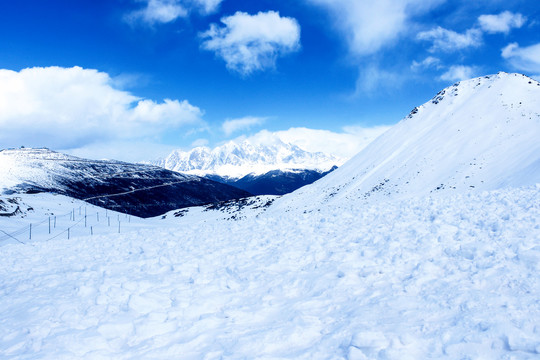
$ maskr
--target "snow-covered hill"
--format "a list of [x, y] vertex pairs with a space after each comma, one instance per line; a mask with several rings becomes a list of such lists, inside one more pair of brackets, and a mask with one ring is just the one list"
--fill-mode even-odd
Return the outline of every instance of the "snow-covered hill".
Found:
[[439, 92], [432, 100], [416, 108], [403, 120], [373, 142], [357, 155], [337, 170], [318, 181], [276, 201], [276, 208], [304, 208], [317, 209], [327, 203], [342, 203], [367, 199], [385, 200], [446, 192], [458, 194], [472, 191], [531, 185], [540, 182], [540, 83], [523, 75], [501, 73], [458, 83]]
[[246, 140], [239, 143], [232, 141], [213, 149], [205, 147], [198, 147], [186, 152], [178, 150], [174, 151], [164, 159], [152, 163], [167, 169], [184, 173], [202, 176], [207, 175], [217, 175], [221, 177], [238, 179], [247, 175], [261, 175], [273, 170], [288, 171], [302, 169], [327, 171], [336, 165], [341, 165], [345, 160], [337, 157], [319, 152], [308, 152], [292, 144], [287, 144], [276, 139], [270, 144], [255, 144]]
[[230, 186], [195, 176], [181, 174], [154, 166], [113, 161], [102, 161], [82, 159], [45, 149], [22, 149], [0, 150], [0, 194], [29, 193], [43, 192], [60, 194], [87, 201], [96, 205], [142, 217], [156, 216], [173, 209], [210, 203], [249, 196], [249, 193]]

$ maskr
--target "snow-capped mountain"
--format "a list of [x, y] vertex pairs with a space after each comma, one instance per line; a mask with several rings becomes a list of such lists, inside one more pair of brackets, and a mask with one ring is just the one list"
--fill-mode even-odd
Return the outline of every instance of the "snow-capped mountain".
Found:
[[466, 193], [472, 191], [497, 189], [502, 187], [533, 185], [540, 181], [540, 83], [524, 75], [501, 73], [495, 75], [482, 77], [460, 82], [441, 91], [430, 101], [412, 110], [409, 115], [337, 170], [315, 183], [277, 201], [275, 206], [318, 208], [324, 203], [354, 201], [362, 199], [373, 199], [406, 198], [421, 195], [441, 193]]
[[195, 176], [181, 174], [154, 166], [113, 161], [100, 161], [83, 159], [45, 149], [21, 149], [0, 150], [0, 194], [32, 193], [45, 192], [65, 195], [110, 209], [143, 217], [155, 216], [174, 209], [205, 204], [250, 196], [248, 192], [223, 184]]
[[308, 152], [295, 145], [286, 143], [276, 140], [271, 144], [254, 144], [246, 140], [239, 143], [232, 141], [213, 149], [206, 147], [198, 147], [186, 152], [178, 150], [174, 151], [167, 157], [152, 163], [152, 164], [174, 171], [201, 176], [210, 175], [217, 175], [223, 177], [239, 179], [249, 174], [256, 175], [261, 175], [273, 170], [285, 171], [302, 169], [328, 171], [334, 166], [343, 164], [344, 160], [332, 155], [316, 152]]

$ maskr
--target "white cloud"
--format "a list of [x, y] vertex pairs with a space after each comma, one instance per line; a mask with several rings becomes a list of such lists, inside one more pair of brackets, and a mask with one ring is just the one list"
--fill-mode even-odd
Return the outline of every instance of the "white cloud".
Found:
[[271, 144], [277, 140], [287, 143], [292, 143], [309, 152], [321, 152], [333, 155], [346, 160], [355, 155], [377, 137], [390, 128], [389, 126], [364, 127], [358, 126], [350, 126], [344, 128], [342, 132], [334, 132], [327, 130], [312, 129], [301, 127], [295, 128], [291, 128], [287, 130], [274, 132], [263, 130], [247, 139], [253, 143]]
[[134, 22], [141, 21], [150, 25], [158, 23], [167, 23], [172, 22], [181, 17], [187, 17], [190, 12], [197, 9], [200, 13], [207, 14], [215, 12], [219, 6], [222, 0], [140, 0], [140, 2], [144, 2], [146, 6], [141, 9], [133, 11], [127, 14], [125, 18], [128, 22]]
[[451, 30], [445, 29], [440, 26], [431, 30], [418, 33], [417, 39], [421, 40], [430, 41], [433, 43], [430, 49], [431, 52], [440, 51], [450, 52], [472, 47], [479, 47], [482, 43], [482, 32], [477, 29], [470, 29], [462, 34]]
[[326, 8], [334, 18], [335, 25], [346, 38], [351, 54], [363, 56], [374, 54], [387, 45], [392, 43], [409, 30], [410, 19], [415, 15], [423, 13], [445, 1], [443, 0], [385, 0], [371, 1], [349, 0], [307, 0], [307, 1]]
[[526, 47], [521, 47], [516, 43], [511, 43], [502, 49], [502, 57], [509, 61], [511, 65], [515, 68], [519, 70], [537, 74], [540, 73], [540, 43], [536, 44]]
[[476, 70], [474, 67], [461, 65], [456, 65], [450, 67], [445, 73], [440, 76], [440, 80], [447, 81], [457, 81], [466, 80], [474, 77]]
[[521, 14], [517, 13], [515, 14], [508, 11], [505, 11], [497, 15], [483, 15], [479, 16], [478, 20], [481, 28], [486, 32], [491, 33], [509, 33], [512, 28], [519, 28], [523, 26], [526, 21], [526, 17]]
[[241, 130], [245, 130], [253, 127], [254, 126], [260, 125], [265, 122], [267, 118], [255, 117], [247, 116], [249, 117], [242, 117], [244, 118], [226, 120], [222, 125], [222, 129], [226, 136], [228, 136], [236, 132]]
[[421, 61], [422, 62], [413, 61], [411, 65], [411, 69], [414, 71], [422, 69], [435, 68], [439, 69], [441, 66], [441, 60], [438, 58], [432, 56], [428, 56], [428, 57]]
[[0, 69], [0, 142], [5, 146], [46, 146], [54, 148], [70, 148], [83, 146], [96, 142], [117, 139], [130, 139], [156, 137], [167, 131], [188, 124], [201, 124], [202, 111], [185, 100], [181, 101], [167, 99], [160, 103], [137, 97], [128, 92], [114, 88], [112, 78], [107, 73], [76, 67], [70, 68], [48, 67], [23, 69], [19, 72]]
[[269, 68], [274, 68], [277, 57], [299, 50], [300, 44], [300, 27], [295, 19], [287, 17], [281, 17], [278, 12], [268, 11], [252, 15], [242, 12], [237, 12], [231, 16], [221, 18], [224, 28], [212, 23], [210, 29], [200, 35], [204, 40], [201, 48], [215, 52], [220, 57], [224, 59], [228, 68], [244, 75]]

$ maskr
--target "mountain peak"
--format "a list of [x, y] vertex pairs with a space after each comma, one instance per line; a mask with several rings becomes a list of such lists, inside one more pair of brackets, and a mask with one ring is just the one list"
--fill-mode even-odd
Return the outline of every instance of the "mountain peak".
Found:
[[285, 143], [280, 140], [276, 139], [264, 144], [254, 144], [248, 140], [236, 141], [230, 141], [213, 149], [206, 147], [198, 147], [186, 152], [179, 150], [175, 150], [165, 158], [152, 163], [173, 171], [203, 176], [208, 175], [217, 175], [232, 178], [239, 178], [249, 174], [263, 174], [272, 170], [283, 170], [302, 169], [327, 171], [336, 165], [342, 164], [344, 160], [337, 157], [319, 152], [308, 152], [293, 144]]

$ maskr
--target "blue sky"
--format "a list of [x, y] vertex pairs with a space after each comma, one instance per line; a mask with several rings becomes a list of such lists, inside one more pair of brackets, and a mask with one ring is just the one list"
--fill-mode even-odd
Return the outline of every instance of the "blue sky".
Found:
[[[497, 1], [383, 0], [376, 2], [357, 0], [241, 1], [231, 0], [96, 0], [92, 1], [52, 0], [22, 0], [5, 2], [0, 14], [0, 124], [5, 129], [0, 137], [0, 147], [44, 146], [92, 157], [112, 157], [134, 160], [162, 155], [172, 148], [188, 149], [196, 145], [214, 146], [239, 136], [250, 136], [264, 130], [270, 133], [296, 128], [318, 129], [349, 135], [396, 123], [414, 107], [426, 101], [441, 89], [458, 80], [502, 71], [523, 73], [540, 78], [540, 3], [532, 0]], [[304, 137], [315, 136], [307, 131]]]

